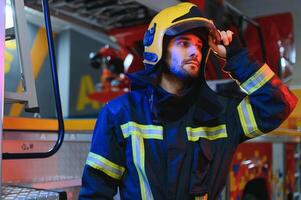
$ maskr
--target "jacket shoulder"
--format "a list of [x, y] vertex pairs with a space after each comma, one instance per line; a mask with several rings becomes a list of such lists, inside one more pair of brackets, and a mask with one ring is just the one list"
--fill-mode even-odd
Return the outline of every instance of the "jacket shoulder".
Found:
[[110, 110], [113, 115], [118, 115], [118, 113], [123, 112], [140, 103], [145, 98], [146, 94], [145, 90], [134, 90], [136, 91], [131, 91], [116, 98], [110, 101], [106, 104], [106, 107]]

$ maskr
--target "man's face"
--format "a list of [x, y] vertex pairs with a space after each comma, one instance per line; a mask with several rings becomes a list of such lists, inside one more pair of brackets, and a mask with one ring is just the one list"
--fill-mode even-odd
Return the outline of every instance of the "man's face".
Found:
[[174, 75], [182, 79], [185, 79], [197, 77], [198, 75], [200, 64], [202, 57], [202, 50], [203, 44], [201, 39], [195, 35], [191, 33], [184, 33], [186, 34], [179, 35], [171, 39], [167, 47], [167, 54], [166, 61], [168, 65], [170, 72]]

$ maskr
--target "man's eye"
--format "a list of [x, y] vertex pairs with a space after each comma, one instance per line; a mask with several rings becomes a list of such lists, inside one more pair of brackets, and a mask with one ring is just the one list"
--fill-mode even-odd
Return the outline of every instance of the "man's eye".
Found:
[[201, 50], [202, 49], [202, 45], [196, 45], [197, 48]]
[[178, 45], [184, 47], [189, 47], [190, 45], [190, 43], [186, 41], [180, 41], [179, 40]]

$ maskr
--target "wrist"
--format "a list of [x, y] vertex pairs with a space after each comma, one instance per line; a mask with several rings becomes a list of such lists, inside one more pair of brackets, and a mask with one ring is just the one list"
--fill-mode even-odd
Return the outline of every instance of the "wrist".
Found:
[[232, 42], [227, 46], [226, 47], [226, 60], [229, 61], [232, 57], [236, 55], [244, 49], [238, 37], [236, 36], [234, 36]]

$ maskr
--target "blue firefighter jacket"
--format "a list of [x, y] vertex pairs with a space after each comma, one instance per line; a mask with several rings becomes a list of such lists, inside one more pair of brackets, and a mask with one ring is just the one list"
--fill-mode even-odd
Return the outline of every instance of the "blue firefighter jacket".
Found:
[[94, 132], [90, 152], [87, 159], [83, 175], [79, 199], [112, 199], [119, 187], [121, 199], [131, 200], [146, 199], [164, 200], [173, 199], [181, 200], [196, 199], [206, 194], [209, 199], [216, 199], [225, 184], [232, 157], [238, 144], [251, 138], [257, 137], [278, 127], [288, 116], [296, 105], [297, 99], [286, 87], [266, 64], [261, 65], [250, 60], [245, 49], [230, 59], [224, 69], [230, 73], [233, 78], [237, 80], [245, 93], [232, 98], [217, 95], [202, 81], [187, 89], [184, 95], [180, 97], [170, 94], [162, 89], [146, 81], [148, 77], [143, 77], [143, 72], [132, 75], [132, 79], [140, 84], [138, 89], [132, 91], [107, 103], [100, 111]]

